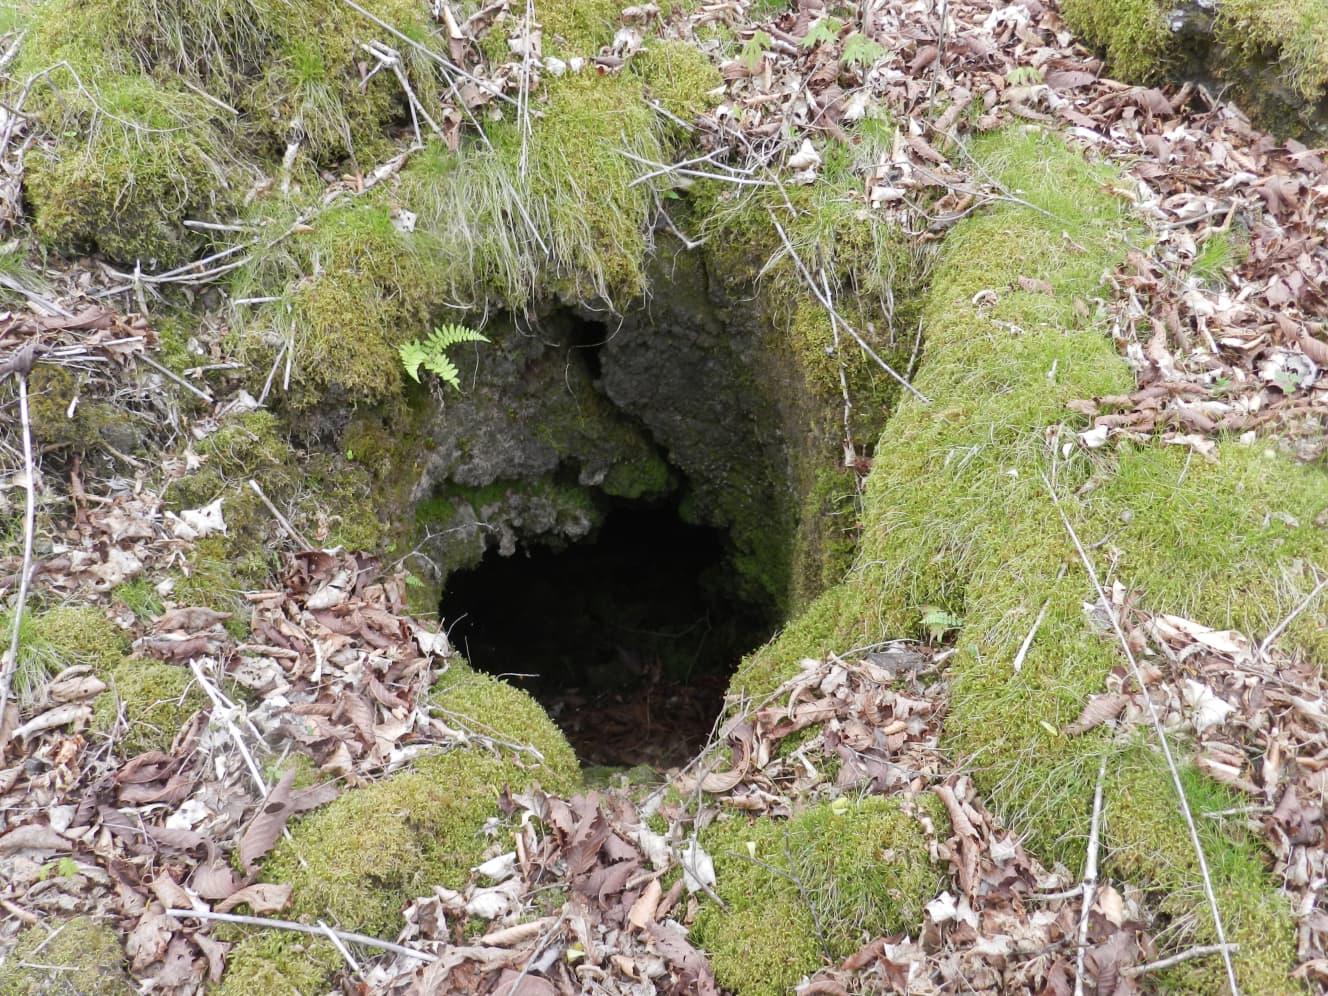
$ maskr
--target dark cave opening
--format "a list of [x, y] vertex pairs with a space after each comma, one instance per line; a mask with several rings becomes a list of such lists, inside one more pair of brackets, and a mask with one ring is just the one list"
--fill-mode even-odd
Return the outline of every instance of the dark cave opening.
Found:
[[477, 669], [498, 673], [532, 693], [562, 727], [585, 764], [621, 767], [648, 764], [661, 768], [684, 763], [703, 745], [721, 708], [727, 680], [741, 658], [767, 638], [776, 622], [773, 607], [741, 601], [723, 531], [683, 522], [675, 502], [618, 502], [610, 506], [600, 528], [585, 540], [558, 550], [529, 543], [507, 558], [491, 551], [477, 567], [450, 575], [439, 606], [453, 642]]

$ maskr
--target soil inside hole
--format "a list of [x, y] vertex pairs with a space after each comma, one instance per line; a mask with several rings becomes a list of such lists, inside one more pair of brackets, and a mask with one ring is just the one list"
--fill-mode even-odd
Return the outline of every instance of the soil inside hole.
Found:
[[719, 711], [729, 675], [743, 656], [767, 638], [776, 622], [772, 607], [738, 601], [722, 531], [684, 523], [671, 503], [621, 503], [611, 508], [599, 530], [585, 541], [558, 551], [532, 545], [507, 558], [490, 552], [478, 567], [450, 575], [439, 607], [454, 642], [474, 667], [503, 676], [534, 694], [561, 726], [586, 765], [667, 767], [686, 762], [703, 744]]

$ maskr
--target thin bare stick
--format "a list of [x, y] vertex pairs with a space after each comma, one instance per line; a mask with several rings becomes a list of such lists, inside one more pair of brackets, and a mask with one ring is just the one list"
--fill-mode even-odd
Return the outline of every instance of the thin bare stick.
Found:
[[399, 30], [370, 12], [352, 0], [342, 0], [345, 4], [395, 37], [423, 54], [448, 70], [479, 87], [481, 91], [516, 107], [517, 101], [503, 93], [491, 83], [475, 76]]
[[192, 83], [184, 76], [177, 77], [181, 83], [190, 90], [224, 111], [226, 111], [234, 116], [239, 117], [241, 112], [229, 104], [225, 102]]
[[[1179, 770], [1163, 726], [1161, 717], [1151, 696], [1143, 694], [1151, 724], [1157, 737], [1168, 767], [1181, 811], [1198, 861], [1205, 893], [1214, 921], [1214, 927], [1222, 953], [1228, 983], [1232, 996], [1239, 996], [1239, 989], [1220, 911], [1212, 882], [1210, 870], [1192, 811], [1185, 793]], [[1042, 480], [1101, 602], [1108, 614], [1114, 631], [1125, 655], [1133, 678], [1140, 689], [1146, 689], [1147, 685], [1116, 611], [1102, 586], [1092, 560], [1069, 519], [1048, 477], [1043, 473]]]
[[363, 976], [363, 971], [359, 963], [347, 948], [345, 944], [333, 929], [322, 920], [318, 920], [317, 925], [343, 958], [356, 976]]
[[1100, 764], [1095, 789], [1085, 870], [1081, 885], [1082, 901], [1077, 948], [1074, 996], [1083, 996], [1084, 986], [1084, 965], [1086, 954], [1092, 906], [1094, 901], [1098, 875], [1098, 862], [1103, 803], [1103, 793], [1107, 759], [1104, 754]]
[[1215, 944], [1198, 946], [1165, 958], [1139, 965], [1122, 968], [1120, 974], [1126, 977], [1133, 977], [1169, 968], [1187, 961], [1216, 954], [1230, 955], [1239, 951], [1239, 944]]
[[[839, 380], [844, 404], [843, 411], [843, 423], [845, 436], [844, 451], [846, 465], [855, 465], [857, 456], [852, 436], [852, 426], [851, 419], [852, 405], [846, 375], [846, 366], [842, 351], [837, 318], [832, 312], [831, 318], [833, 345], [837, 362]], [[825, 298], [830, 298], [830, 286], [826, 272], [823, 267], [820, 273]]]
[[439, 956], [423, 951], [354, 932], [278, 919], [243, 915], [175, 908], [168, 908], [165, 913], [174, 917], [217, 921], [299, 932], [323, 937], [329, 930], [344, 942], [360, 944], [428, 962], [439, 961]]
[[144, 353], [136, 357], [170, 380], [181, 386], [206, 402], [213, 403], [214, 400], [210, 394], [185, 380]]
[[[1050, 604], [1051, 596], [1048, 596], [1044, 601], [1040, 610], [1030, 630], [1021, 645], [1012, 664], [1015, 673], [1019, 673], [1039, 629], [1044, 620]], [[1057, 582], [1064, 578], [1068, 568], [1068, 564], [1062, 564], [1057, 577]]]
[[304, 550], [316, 549], [289, 521], [275, 506], [266, 495], [256, 480], [251, 478], [248, 483], [250, 487], [276, 519], [284, 531]]
[[1268, 651], [1272, 645], [1295, 619], [1328, 587], [1328, 575], [1324, 576], [1312, 590], [1265, 638], [1259, 645], [1258, 652], [1261, 659], [1266, 659]]
[[615, 150], [621, 155], [657, 171], [650, 176], [672, 174], [724, 181], [743, 186], [754, 186], [765, 187], [778, 185], [773, 181], [736, 175], [729, 175], [689, 169], [682, 166], [671, 166], [638, 156], [624, 149]]
[[4, 717], [11, 692], [11, 684], [17, 668], [21, 634], [21, 626], [32, 570], [33, 546], [34, 542], [36, 493], [35, 484], [36, 469], [32, 453], [30, 417], [28, 401], [28, 377], [33, 363], [34, 345], [30, 340], [20, 351], [18, 358], [23, 361], [14, 370], [18, 383], [20, 416], [23, 444], [25, 487], [24, 539], [20, 584], [14, 608], [11, 641], [0, 668], [0, 717]]
[[772, 211], [768, 213], [787, 251], [814, 295], [831, 316], [833, 320], [837, 319], [864, 352], [872, 359], [890, 376], [906, 390], [925, 404], [931, 404], [930, 400], [910, 384], [907, 380], [881, 359], [850, 323], [836, 309], [832, 299], [824, 295], [789, 239], [784, 229]]
[[231, 717], [236, 708], [233, 703], [228, 702], [211, 680], [203, 672], [200, 662], [195, 658], [190, 661], [190, 667], [199, 685], [208, 696], [214, 707], [213, 719], [222, 721], [241, 755], [256, 786], [261, 800], [266, 800], [270, 790], [263, 778], [260, 770], [244, 741], [243, 736]]

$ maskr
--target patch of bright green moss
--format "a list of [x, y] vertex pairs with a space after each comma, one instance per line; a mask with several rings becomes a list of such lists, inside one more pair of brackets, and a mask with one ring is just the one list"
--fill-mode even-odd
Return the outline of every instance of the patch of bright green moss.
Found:
[[535, 6], [536, 19], [543, 27], [543, 47], [546, 54], [590, 57], [598, 53], [600, 47], [608, 44], [619, 26], [622, 7], [618, 0], [539, 0]]
[[628, 65], [644, 80], [647, 94], [657, 100], [667, 111], [688, 124], [718, 103], [720, 97], [712, 93], [724, 82], [715, 64], [693, 44], [674, 40], [652, 42], [634, 56]]
[[[325, 919], [343, 928], [385, 937], [396, 934], [401, 906], [412, 898], [429, 894], [433, 884], [459, 889], [491, 843], [482, 828], [496, 813], [497, 796], [504, 786], [525, 787], [537, 782], [550, 791], [570, 792], [581, 783], [576, 759], [562, 735], [529, 696], [496, 679], [474, 673], [458, 661], [434, 689], [434, 700], [450, 711], [467, 716], [473, 732], [536, 747], [546, 760], [501, 748], [501, 757], [478, 747], [428, 757], [384, 781], [345, 794], [292, 827], [292, 840], [281, 843], [263, 865], [263, 878], [293, 885], [292, 918], [307, 920]], [[252, 934], [239, 944], [219, 993], [248, 994], [270, 984], [277, 993], [316, 992], [341, 961], [329, 944], [287, 937], [281, 930]]]
[[[788, 821], [740, 818], [714, 824], [701, 834], [701, 844], [715, 861], [718, 894], [730, 908], [726, 911], [713, 904], [704, 905], [693, 928], [693, 940], [709, 953], [719, 984], [744, 996], [781, 996], [823, 963], [842, 960], [871, 938], [912, 928], [921, 919], [922, 909], [941, 889], [945, 875], [929, 858], [926, 835], [916, 818], [905, 813], [897, 800], [870, 798], [858, 802], [821, 805]], [[937, 799], [925, 801], [935, 820], [943, 819]]]
[[1176, 56], [1175, 41], [1168, 27], [1163, 7], [1155, 0], [1064, 0], [1061, 9], [1068, 25], [1091, 45], [1105, 50], [1108, 69], [1114, 76], [1132, 82], [1152, 82], [1161, 77]]
[[110, 687], [94, 701], [93, 728], [106, 733], [113, 729], [122, 710], [128, 725], [116, 742], [117, 753], [127, 758], [149, 751], [168, 752], [175, 737], [191, 715], [208, 704], [207, 697], [197, 686], [188, 667], [138, 658], [129, 658], [117, 664], [105, 676]]
[[48, 994], [77, 993], [83, 996], [132, 996], [139, 991], [128, 974], [126, 960], [115, 930], [88, 917], [80, 917], [57, 924], [28, 927], [20, 934], [16, 945], [0, 967], [0, 996], [44, 996]]
[[[21, 625], [18, 661], [13, 680], [13, 688], [23, 701], [36, 694], [45, 680], [70, 666], [89, 665], [104, 680], [107, 671], [116, 665], [129, 650], [129, 638], [111, 622], [100, 609], [90, 606], [62, 606], [33, 614], [31, 604], [25, 612]], [[0, 612], [0, 632], [10, 634], [12, 625], [12, 615]]]
[[453, 661], [431, 690], [433, 704], [444, 711], [445, 718], [462, 725], [470, 732], [498, 738], [509, 743], [534, 747], [544, 757], [542, 762], [532, 763], [532, 754], [518, 754], [513, 760], [530, 770], [530, 777], [537, 778], [547, 791], [568, 791], [578, 786], [581, 778], [579, 763], [566, 739], [541, 706], [526, 692], [490, 675], [475, 671], [459, 661]]

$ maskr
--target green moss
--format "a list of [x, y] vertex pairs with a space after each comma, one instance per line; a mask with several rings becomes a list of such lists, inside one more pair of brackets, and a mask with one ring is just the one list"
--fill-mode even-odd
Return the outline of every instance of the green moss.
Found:
[[[1306, 565], [1328, 560], [1328, 536], [1312, 522], [1328, 501], [1323, 475], [1257, 448], [1223, 443], [1213, 464], [1175, 448], [1124, 448], [1117, 454], [1061, 456], [1053, 428], [1068, 421], [1066, 401], [1129, 391], [1133, 379], [1085, 304], [1124, 250], [1118, 237], [1130, 224], [1101, 186], [1111, 178], [1050, 138], [1018, 131], [976, 142], [973, 153], [1009, 186], [1049, 215], [1009, 204], [967, 220], [948, 239], [923, 310], [928, 354], [915, 384], [933, 403], [903, 402], [877, 451], [865, 494], [862, 549], [846, 583], [817, 600], [781, 637], [744, 664], [732, 686], [759, 698], [792, 673], [799, 658], [904, 635], [925, 636], [922, 616], [931, 606], [960, 617], [944, 745], [957, 758], [978, 758], [974, 779], [994, 808], [1046, 858], [1080, 868], [1099, 760], [1120, 750], [1096, 735], [1068, 739], [1052, 731], [1071, 723], [1120, 659], [1117, 648], [1087, 625], [1081, 605], [1095, 599], [1041, 476], [1050, 474], [1074, 527], [1148, 609], [1195, 617], [1210, 625], [1264, 634], [1314, 586]], [[1187, 840], [1147, 829], [1176, 823], [1176, 803], [1154, 774], [1146, 792], [1137, 767], [1118, 771], [1109, 766], [1106, 813], [1138, 836], [1121, 848], [1122, 872], [1146, 888], [1171, 889], [1192, 858]], [[1287, 938], [1275, 891], [1248, 843], [1226, 840], [1239, 890], [1227, 891], [1231, 931], [1247, 931], [1253, 955], [1237, 969], [1253, 992], [1271, 977], [1286, 977]], [[1306, 654], [1324, 654], [1323, 619], [1300, 618], [1286, 643]], [[1019, 673], [1010, 664], [1043, 605], [1046, 614]], [[1050, 281], [1052, 295], [1013, 290], [1020, 275]], [[1068, 252], [1064, 233], [1085, 250]]]
[[[98, 609], [90, 606], [60, 607], [37, 613], [29, 605], [20, 624], [19, 655], [13, 678], [13, 689], [23, 702], [37, 694], [47, 678], [72, 665], [90, 665], [102, 676], [129, 650], [129, 639]], [[12, 633], [12, 613], [0, 611], [0, 633]]]
[[602, 492], [612, 496], [631, 499], [664, 495], [671, 491], [676, 483], [667, 462], [657, 454], [647, 453], [635, 460], [618, 462], [612, 466], [601, 485]]
[[[645, 185], [630, 186], [642, 170], [619, 150], [656, 162], [667, 156], [661, 137], [670, 126], [643, 101], [640, 79], [630, 74], [608, 77], [586, 72], [547, 80], [536, 105], [540, 115], [527, 144], [524, 170], [520, 127], [508, 119], [488, 126], [489, 145], [468, 144], [459, 155], [433, 143], [404, 170], [398, 197], [403, 206], [419, 214], [419, 223], [436, 241], [435, 253], [448, 262], [437, 290], [438, 300], [478, 304], [490, 297], [516, 309], [553, 284], [575, 297], [623, 301], [638, 295], [643, 287], [645, 233], [654, 199]], [[513, 215], [512, 205], [518, 201], [526, 210]], [[456, 204], [468, 205], [464, 214], [455, 210]]]
[[101, 400], [90, 390], [85, 397], [85, 382], [66, 368], [42, 364], [35, 367], [29, 378], [31, 424], [34, 440], [42, 448], [82, 456], [102, 448], [108, 443], [117, 448], [138, 449], [138, 437], [123, 409]]
[[48, 994], [77, 993], [83, 996], [131, 996], [139, 991], [128, 974], [125, 957], [114, 928], [99, 923], [90, 917], [80, 917], [51, 926], [41, 925], [27, 928], [19, 936], [16, 945], [0, 967], [0, 996], [44, 996]]
[[[497, 794], [505, 784], [520, 787], [540, 780], [553, 790], [569, 790], [574, 783], [565, 772], [539, 765], [524, 768], [481, 751], [462, 750], [427, 758], [408, 771], [365, 788], [351, 791], [294, 827], [292, 841], [281, 844], [264, 865], [264, 879], [288, 882], [294, 887], [293, 906], [287, 915], [304, 920], [325, 919], [344, 928], [386, 937], [397, 932], [401, 906], [414, 897], [430, 894], [432, 885], [461, 888], [471, 867], [481, 861], [490, 842], [481, 829], [496, 812]], [[329, 944], [287, 937], [280, 931], [265, 931], [247, 937], [238, 947], [219, 992], [238, 995], [261, 991], [259, 985], [273, 984], [277, 993], [315, 992], [341, 961]], [[543, 744], [549, 755], [558, 756], [555, 745]]]
[[344, 963], [339, 953], [330, 942], [300, 933], [280, 930], [263, 930], [246, 934], [227, 955], [225, 975], [220, 985], [213, 990], [216, 996], [249, 996], [259, 993], [269, 996], [303, 996], [328, 990], [328, 979], [335, 970]]
[[597, 54], [600, 48], [610, 42], [620, 22], [621, 3], [617, 0], [540, 0], [535, 6], [536, 19], [543, 27], [544, 50], [548, 55], [591, 56]]
[[1064, 0], [1061, 8], [1067, 24], [1090, 44], [1106, 51], [1109, 72], [1127, 81], [1143, 83], [1158, 80], [1176, 57], [1176, 43], [1167, 25], [1163, 7], [1155, 0]]
[[104, 733], [111, 732], [122, 711], [128, 726], [114, 744], [120, 757], [132, 757], [147, 751], [168, 752], [176, 735], [194, 712], [207, 706], [208, 699], [196, 685], [188, 668], [178, 665], [130, 657], [117, 664], [105, 676], [110, 688], [94, 701], [93, 728]]
[[[439, 83], [430, 60], [337, 0], [213, 0], [199, 3], [160, 3], [153, 0], [111, 0], [91, 10], [77, 0], [53, 0], [33, 7], [33, 23], [16, 68], [18, 78], [57, 66], [33, 91], [32, 105], [55, 142], [49, 149], [38, 145], [27, 158], [27, 190], [35, 212], [35, 230], [46, 244], [64, 253], [98, 249], [124, 262], [166, 266], [185, 261], [205, 243], [180, 225], [185, 218], [223, 216], [236, 206], [259, 175], [276, 173], [288, 142], [296, 140], [311, 169], [328, 166], [347, 156], [371, 162], [389, 149], [388, 131], [407, 113], [403, 87], [390, 71], [362, 81], [360, 43], [382, 37], [401, 52], [402, 66], [414, 90], [429, 107], [436, 102]], [[431, 40], [425, 9], [413, 0], [383, 0], [374, 13], [418, 41]]]
[[[293, 827], [292, 840], [281, 844], [263, 866], [264, 880], [289, 882], [294, 890], [291, 917], [304, 920], [325, 919], [341, 927], [384, 937], [397, 931], [401, 906], [415, 896], [428, 895], [433, 884], [459, 889], [491, 843], [482, 828], [496, 813], [497, 795], [504, 786], [522, 788], [537, 782], [551, 792], [571, 793], [580, 785], [580, 770], [571, 748], [537, 703], [525, 693], [455, 660], [433, 689], [431, 698], [446, 723], [504, 743], [531, 746], [542, 756], [500, 745], [495, 754], [479, 747], [431, 756], [385, 781], [348, 792]], [[271, 982], [277, 993], [315, 992], [341, 961], [330, 945], [266, 930], [249, 936], [238, 946], [220, 993], [248, 994]]]
[[[114, 667], [129, 650], [129, 637], [109, 620], [101, 610], [92, 606], [62, 606], [34, 614], [30, 605], [21, 624], [18, 662], [14, 677], [14, 689], [23, 701], [37, 693], [45, 679], [72, 665], [89, 665], [104, 680], [108, 670]], [[10, 613], [0, 614], [0, 631], [9, 633], [12, 625]]]
[[432, 701], [451, 725], [460, 724], [469, 732], [497, 738], [510, 744], [532, 746], [544, 759], [532, 765], [532, 755], [525, 753], [515, 756], [514, 763], [524, 764], [548, 791], [569, 791], [580, 784], [581, 777], [579, 763], [562, 733], [552, 722], [542, 708], [528, 693], [492, 676], [475, 671], [459, 661], [454, 661], [432, 689]]
[[[693, 940], [710, 954], [719, 984], [744, 996], [784, 994], [825, 960], [838, 962], [873, 937], [911, 929], [920, 920], [923, 906], [940, 890], [945, 877], [929, 858], [927, 838], [919, 822], [895, 800], [873, 798], [846, 805], [822, 805], [788, 821], [736, 819], [714, 824], [701, 835], [701, 843], [714, 860], [718, 882], [715, 889], [730, 909], [705, 904], [694, 925]], [[924, 802], [938, 820], [943, 818], [936, 799]]]
[[1219, 6], [1216, 31], [1220, 40], [1249, 61], [1261, 61], [1274, 52], [1278, 80], [1309, 102], [1318, 101], [1328, 89], [1328, 0], [1230, 0]]
[[[1212, 922], [1201, 884], [1202, 878], [1185, 823], [1177, 816], [1172, 778], [1155, 750], [1133, 749], [1117, 761], [1113, 801], [1104, 826], [1104, 839], [1118, 873], [1154, 881], [1160, 910], [1174, 919], [1162, 942], [1182, 949], [1212, 935]], [[1239, 820], [1225, 825], [1200, 817], [1198, 824], [1227, 934], [1242, 937], [1237, 963], [1242, 990], [1259, 994], [1303, 993], [1306, 989], [1288, 978], [1296, 959], [1295, 924], [1289, 898], [1268, 889], [1266, 866], [1270, 856]], [[1228, 811], [1243, 806], [1248, 800], [1187, 767], [1182, 772], [1188, 803], [1195, 814]], [[1225, 989], [1225, 974], [1219, 960], [1193, 961], [1163, 978], [1161, 991], [1178, 993], [1217, 992]]]
[[[196, 444], [196, 452], [205, 460], [203, 468], [172, 483], [167, 491], [168, 505], [175, 510], [196, 508], [222, 497], [227, 534], [208, 536], [196, 544], [189, 568], [202, 577], [188, 586], [195, 591], [213, 587], [219, 592], [262, 586], [279, 565], [271, 557], [271, 539], [277, 527], [269, 508], [247, 483], [256, 480], [270, 501], [313, 543], [357, 550], [377, 551], [384, 534], [366, 470], [337, 455], [297, 451], [284, 437], [280, 421], [269, 411], [256, 411], [227, 418], [217, 430]], [[214, 596], [200, 603], [221, 608]]]
[[631, 59], [630, 68], [642, 78], [648, 96], [658, 100], [667, 111], [682, 121], [690, 123], [719, 102], [720, 97], [713, 92], [723, 84], [722, 78], [715, 64], [694, 45], [683, 41], [653, 41]]
[[179, 224], [183, 218], [222, 214], [233, 195], [226, 173], [232, 161], [225, 137], [212, 124], [217, 108], [188, 90], [166, 88], [142, 74], [99, 79], [94, 102], [72, 80], [66, 81], [83, 100], [51, 102], [46, 122], [60, 136], [51, 148], [36, 147], [25, 162], [25, 189], [34, 212], [34, 231], [46, 246], [67, 254], [98, 250], [129, 265], [139, 260], [147, 268], [171, 266], [187, 260], [202, 242]]

